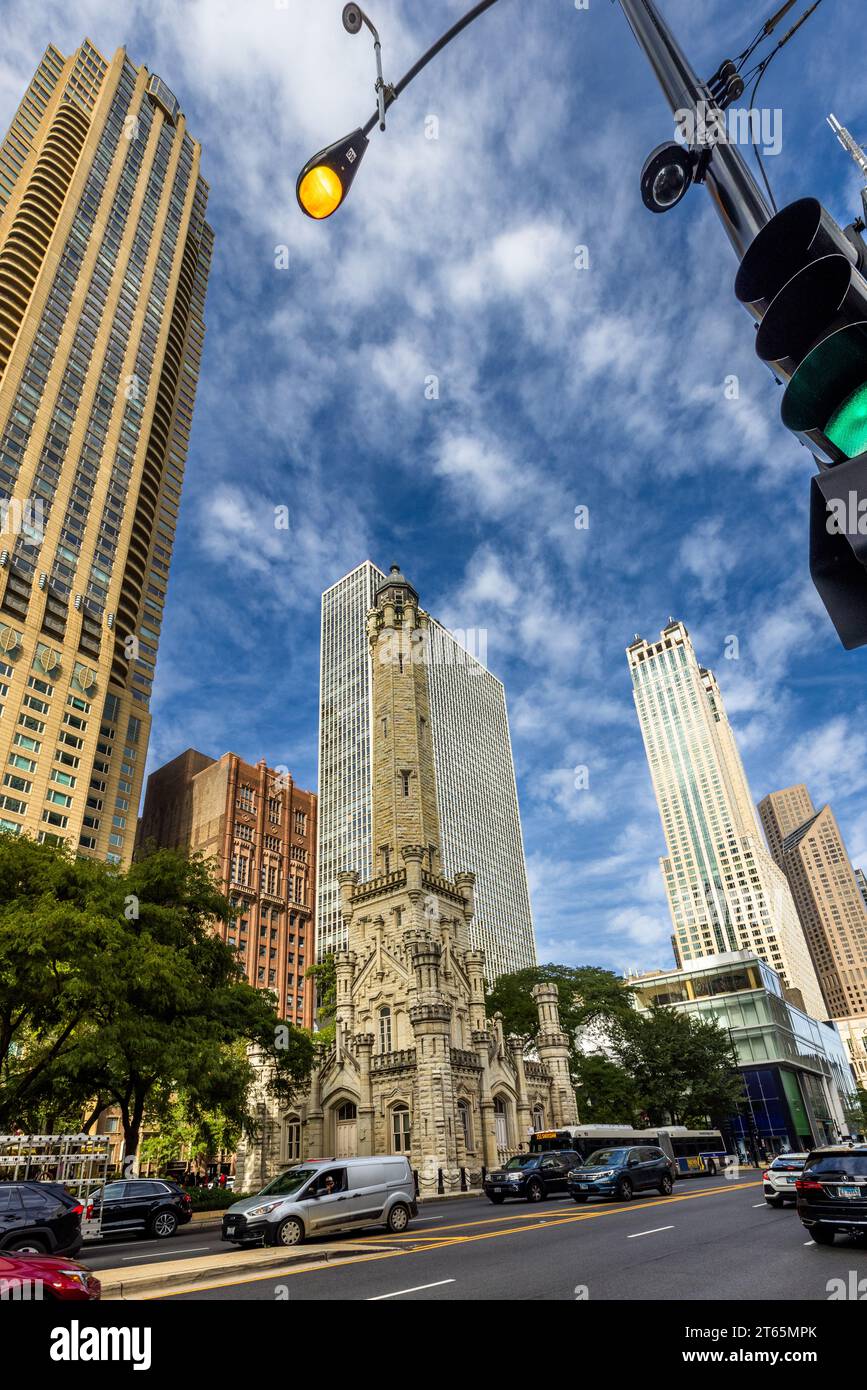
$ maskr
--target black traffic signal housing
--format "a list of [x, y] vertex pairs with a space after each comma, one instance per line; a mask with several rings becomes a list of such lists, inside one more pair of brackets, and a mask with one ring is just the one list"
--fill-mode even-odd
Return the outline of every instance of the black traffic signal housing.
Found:
[[812, 481], [810, 527], [810, 574], [844, 646], [849, 649], [867, 644], [867, 281], [864, 276], [867, 250], [856, 231], [844, 232], [816, 199], [804, 198], [784, 207], [756, 236], [743, 258], [735, 283], [735, 294], [759, 322], [755, 351], [786, 384], [781, 409], [782, 422], [812, 450], [821, 471]]

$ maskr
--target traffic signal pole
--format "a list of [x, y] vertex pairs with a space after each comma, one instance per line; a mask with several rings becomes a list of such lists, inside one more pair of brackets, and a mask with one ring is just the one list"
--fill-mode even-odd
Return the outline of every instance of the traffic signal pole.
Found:
[[[708, 115], [716, 107], [707, 84], [700, 80], [652, 0], [618, 0], [635, 38], [646, 56], [674, 115], [687, 110], [694, 116], [696, 130], [706, 127]], [[761, 228], [771, 219], [772, 213], [738, 149], [726, 140], [714, 143], [705, 176], [707, 188], [733, 249], [741, 258]]]

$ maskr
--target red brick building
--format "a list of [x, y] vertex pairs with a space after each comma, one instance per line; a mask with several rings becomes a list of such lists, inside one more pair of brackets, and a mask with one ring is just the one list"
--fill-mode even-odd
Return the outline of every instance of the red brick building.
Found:
[[222, 892], [235, 904], [237, 916], [228, 928], [220, 925], [221, 936], [236, 949], [250, 983], [277, 994], [279, 1016], [299, 1025], [312, 1028], [314, 1000], [312, 982], [305, 979], [305, 968], [314, 961], [314, 910], [317, 795], [297, 787], [290, 775], [270, 769], [264, 760], [253, 766], [230, 752], [215, 760], [191, 748], [150, 775], [138, 835], [139, 850], [150, 842], [165, 847], [197, 851], [215, 860]]

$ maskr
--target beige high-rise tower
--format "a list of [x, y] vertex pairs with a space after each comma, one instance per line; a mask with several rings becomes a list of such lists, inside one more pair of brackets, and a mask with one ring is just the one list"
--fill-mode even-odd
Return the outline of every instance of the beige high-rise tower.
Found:
[[68, 842], [75, 850], [120, 863], [131, 857], [150, 726], [149, 706], [203, 341], [203, 308], [214, 235], [204, 219], [208, 188], [199, 175], [200, 147], [189, 134], [177, 100], [161, 78], [133, 65], [122, 48], [108, 60], [88, 40], [69, 58], [49, 46], [0, 149], [0, 697], [0, 829]]
[[836, 1021], [846, 1040], [859, 1081], [867, 1084], [867, 910], [832, 809], [827, 804], [817, 810], [805, 785], [799, 784], [767, 795], [759, 804], [759, 813], [775, 862], [785, 871], [812, 956], [830, 1017]]
[[763, 843], [746, 776], [714, 673], [699, 665], [686, 627], [673, 619], [654, 643], [637, 637], [627, 650], [635, 702], [668, 851], [660, 861], [674, 929], [677, 955], [681, 963], [712, 955], [751, 949], [778, 972], [793, 1001], [814, 1017], [824, 1017], [826, 1011], [811, 957], [786, 878], [772, 859]]

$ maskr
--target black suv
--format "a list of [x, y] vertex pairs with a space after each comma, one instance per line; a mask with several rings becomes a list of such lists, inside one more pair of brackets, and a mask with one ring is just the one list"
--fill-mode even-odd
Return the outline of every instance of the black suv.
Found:
[[180, 1225], [190, 1221], [192, 1214], [192, 1199], [178, 1183], [167, 1179], [136, 1179], [110, 1182], [103, 1188], [97, 1188], [88, 1196], [87, 1220], [100, 1220], [101, 1235], [129, 1233], [161, 1238], [172, 1236]]
[[570, 1149], [537, 1154], [524, 1154], [510, 1158], [502, 1169], [487, 1173], [484, 1184], [485, 1193], [492, 1203], [500, 1204], [508, 1197], [521, 1198], [531, 1202], [540, 1201], [552, 1193], [566, 1191], [568, 1174], [575, 1165], [580, 1162], [580, 1155]]
[[77, 1198], [69, 1194], [61, 1183], [34, 1182], [0, 1182], [0, 1251], [75, 1256], [81, 1247], [81, 1220], [83, 1208]]
[[867, 1238], [867, 1144], [827, 1146], [813, 1150], [808, 1156], [801, 1175], [796, 1182], [796, 1200], [798, 1214], [815, 1242], [821, 1245], [832, 1245], [837, 1232]]

